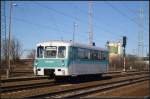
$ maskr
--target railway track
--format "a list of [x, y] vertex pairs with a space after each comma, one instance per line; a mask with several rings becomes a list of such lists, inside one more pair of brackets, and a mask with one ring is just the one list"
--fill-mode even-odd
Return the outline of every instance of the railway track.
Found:
[[22, 78], [19, 77], [6, 79], [1, 79], [1, 83], [13, 82], [24, 81], [35, 80], [44, 79], [48, 79], [50, 77], [44, 76], [35, 76], [31, 77], [20, 77]]
[[119, 77], [129, 76], [141, 74], [146, 74], [150, 72], [147, 71], [135, 72], [136, 71], [132, 72], [127, 72], [113, 73], [106, 73], [102, 76], [110, 76], [114, 78]]
[[[24, 78], [18, 79], [16, 79], [12, 81], [10, 80], [11, 79], [7, 80], [9, 82], [14, 82], [18, 80], [20, 81], [19, 84], [14, 83], [16, 84], [14, 85], [7, 85], [9, 84], [5, 85], [7, 84], [3, 85], [2, 83], [3, 86], [0, 87], [1, 88], [1, 92], [9, 92], [16, 91], [25, 90], [33, 88], [41, 87], [52, 86], [63, 84], [61, 81], [61, 83], [57, 83], [53, 80], [52, 79], [50, 80], [45, 80], [43, 79], [47, 79], [47, 77], [43, 77], [39, 78], [40, 77], [36, 78], [25, 78], [25, 80], [23, 81], [28, 81], [29, 82], [25, 84], [24, 82], [22, 83], [20, 82], [24, 80], [22, 79]], [[136, 72], [132, 73], [126, 73], [120, 74], [116, 73], [118, 74], [113, 73], [113, 76], [111, 72], [111, 74], [104, 74], [104, 77], [102, 79], [108, 78], [111, 77], [115, 78], [116, 77], [122, 77], [131, 75], [140, 74], [139, 72]], [[44, 81], [37, 81], [39, 80], [43, 80]], [[148, 73], [146, 72], [141, 72], [144, 73]], [[5, 84], [6, 82], [6, 81], [5, 79]], [[34, 79], [34, 83], [33, 81]]]
[[4, 79], [1, 80], [1, 87], [0, 85], [1, 92], [5, 93], [6, 92], [10, 92], [22, 90], [33, 88], [47, 86], [49, 85], [50, 86], [54, 85], [54, 80], [49, 78], [50, 77], [44, 76], [34, 76], [32, 77], [21, 77], [23, 78], [18, 77], [14, 78]]
[[1, 86], [0, 89], [1, 87], [1, 92], [5, 93], [6, 92], [12, 92], [17, 91], [30, 89], [34, 88], [41, 87], [51, 86], [58, 85], [58, 83], [56, 83], [52, 80], [48, 81], [45, 81], [37, 83], [24, 84], [13, 86]]
[[[1, 79], [1, 83], [14, 82], [23, 81], [36, 80], [45, 79], [49, 79], [49, 77], [47, 76], [34, 76], [30, 77], [16, 77], [5, 79]], [[113, 72], [103, 73], [103, 75], [107, 75], [118, 74], [123, 73], [119, 71], [115, 71]], [[127, 73], [138, 73], [140, 72], [134, 71], [127, 71]], [[146, 71], [141, 71], [144, 72], [148, 72]]]
[[[1, 79], [1, 83], [14, 82], [23, 81], [36, 80], [45, 79], [49, 79], [49, 77], [47, 76], [34, 76], [30, 77], [17, 77], [5, 79]], [[115, 72], [104, 73], [104, 75], [107, 74], [120, 74], [122, 72], [118, 71], [113, 71]], [[129, 72], [133, 72], [133, 73], [137, 71], [127, 71]], [[144, 70], [144, 72], [145, 72], [145, 71]]]
[[[39, 88], [42, 87], [40, 88], [47, 87], [54, 87], [55, 85], [55, 87], [59, 85], [64, 85], [67, 83], [55, 83], [54, 80], [52, 81], [40, 83], [36, 83], [23, 85], [13, 86], [8, 86], [2, 87], [1, 85], [1, 90], [2, 88], [1, 92], [5, 94], [5, 93], [9, 93], [13, 92], [11, 93], [16, 92], [17, 94], [17, 91], [21, 91], [22, 90], [27, 91], [33, 89]], [[113, 74], [112, 77], [114, 80], [116, 78], [127, 77], [127, 78], [131, 76], [132, 75], [139, 75], [149, 73], [147, 72], [136, 72], [132, 73], [126, 73], [120, 74], [116, 73], [118, 74]], [[107, 79], [108, 76], [109, 78], [108, 74], [106, 75], [101, 79], [98, 80], [102, 80], [100, 81], [99, 82], [103, 81], [104, 80], [110, 80], [112, 79]], [[45, 93], [44, 96], [40, 96], [43, 97], [45, 97]], [[89, 83], [93, 83], [91, 82], [86, 82]], [[73, 88], [72, 90], [74, 90]], [[38, 95], [37, 97], [39, 97]]]
[[71, 98], [80, 97], [84, 97], [89, 94], [101, 91], [109, 90], [115, 88], [121, 87], [126, 85], [133, 84], [135, 83], [144, 81], [149, 80], [148, 76], [144, 75], [146, 76], [140, 76], [132, 78], [127, 78], [115, 81], [108, 82], [95, 85], [91, 86], [81, 87], [68, 90], [64, 90], [53, 93], [52, 93], [41, 95], [29, 97], [32, 98], [38, 98], [36, 97], [41, 98]]

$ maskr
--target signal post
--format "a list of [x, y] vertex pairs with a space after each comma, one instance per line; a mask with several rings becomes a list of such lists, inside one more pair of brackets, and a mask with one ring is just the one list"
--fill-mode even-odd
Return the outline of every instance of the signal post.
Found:
[[123, 42], [122, 47], [123, 45], [123, 58], [124, 56], [123, 61], [124, 61], [123, 64], [124, 62], [123, 70], [125, 73], [126, 69], [126, 62], [125, 55], [126, 57], [125, 53], [126, 41], [126, 36], [123, 36]]

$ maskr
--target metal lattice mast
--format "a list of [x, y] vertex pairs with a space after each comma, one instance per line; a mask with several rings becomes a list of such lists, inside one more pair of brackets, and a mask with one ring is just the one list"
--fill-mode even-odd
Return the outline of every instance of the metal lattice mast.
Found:
[[[6, 44], [7, 35], [6, 34], [6, 21], [5, 8], [5, 1], [1, 1], [1, 44], [1, 48], [4, 47], [4, 46], [2, 46], [5, 42], [5, 46], [6, 46], [7, 46]], [[7, 55], [5, 55], [4, 59], [5, 57], [5, 60]], [[3, 54], [7, 54], [8, 53], [3, 53]], [[6, 47], [6, 49], [5, 50], [7, 50], [7, 47]], [[4, 51], [6, 52], [8, 51], [6, 51]], [[1, 54], [1, 55], [2, 55], [2, 54]]]
[[139, 57], [143, 57], [143, 9], [141, 7], [140, 10], [139, 15], [140, 13], [139, 18], [139, 27], [138, 40], [138, 55]]
[[92, 14], [93, 16], [92, 9], [92, 1], [89, 1], [89, 14], [88, 12], [89, 16], [89, 28], [88, 26], [89, 32], [89, 45], [92, 45], [93, 43], [93, 30], [92, 17], [93, 17]]

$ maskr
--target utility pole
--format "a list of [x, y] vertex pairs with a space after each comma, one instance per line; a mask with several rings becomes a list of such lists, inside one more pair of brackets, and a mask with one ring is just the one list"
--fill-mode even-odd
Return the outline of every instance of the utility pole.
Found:
[[92, 9], [93, 11], [92, 6], [92, 1], [89, 1], [88, 5], [89, 3], [89, 28], [88, 26], [89, 30], [89, 45], [92, 46], [93, 44], [93, 30], [92, 17], [93, 17], [92, 14], [93, 16]]
[[75, 36], [76, 28], [77, 25], [74, 21], [73, 26], [73, 35], [72, 40], [74, 45], [75, 40]]
[[138, 33], [138, 57], [143, 57], [143, 10], [144, 9], [140, 8], [139, 15], [139, 29], [140, 29]]
[[10, 7], [9, 20], [9, 29], [8, 42], [8, 68], [6, 72], [7, 72], [7, 78], [9, 78], [10, 74], [10, 68], [11, 70], [10, 63], [11, 65], [10, 60], [11, 57], [10, 56], [11, 42], [12, 36], [11, 38], [11, 34], [12, 30], [11, 32], [12, 19], [12, 14], [13, 6], [15, 6], [17, 5], [12, 3], [14, 2], [10, 1]]
[[72, 41], [74, 45], [74, 41], [75, 29], [75, 21], [73, 24], [73, 36]]
[[[107, 52], [108, 56], [108, 60], [110, 58], [109, 55], [110, 57], [109, 53], [110, 55], [109, 50], [110, 50], [109, 45], [109, 41], [106, 42], [106, 46], [105, 46], [107, 50], [108, 48], [108, 54]], [[109, 62], [106, 67], [107, 72], [109, 72]]]
[[12, 20], [12, 16], [13, 6], [17, 6], [15, 3], [14, 5], [12, 1], [10, 1], [10, 7], [9, 20], [9, 29], [8, 42], [8, 68], [6, 72], [7, 74], [7, 78], [9, 78], [10, 74], [11, 67], [10, 64], [11, 64], [10, 59], [12, 57], [10, 57], [11, 43], [11, 39], [12, 39], [11, 35], [12, 31], [11, 30]]
[[[75, 33], [77, 24], [74, 22], [73, 25], [73, 39], [72, 37], [73, 47], [74, 47], [75, 38]], [[74, 74], [75, 66], [74, 62], [75, 60], [75, 55], [74, 48], [72, 50], [73, 58], [73, 64], [72, 62], [73, 66], [73, 72]]]

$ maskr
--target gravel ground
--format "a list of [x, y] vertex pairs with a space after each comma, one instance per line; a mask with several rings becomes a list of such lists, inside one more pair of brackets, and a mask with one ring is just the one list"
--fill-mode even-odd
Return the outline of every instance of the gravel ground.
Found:
[[124, 97], [131, 96], [137, 96], [135, 97], [140, 96], [146, 97], [144, 96], [149, 96], [150, 90], [149, 85], [149, 81], [143, 81], [145, 82], [141, 82], [134, 84], [130, 84], [132, 85], [125, 86], [118, 88], [103, 92], [89, 95], [87, 96], [88, 98], [91, 97], [103, 97], [108, 96], [106, 97], [116, 96], [122, 97], [126, 96]]
[[[71, 84], [67, 83], [69, 84], [64, 84], [57, 86], [59, 85], [53, 86], [38, 88], [36, 88], [28, 90], [23, 90], [18, 92], [8, 93], [3, 94], [2, 92], [1, 97], [4, 98], [20, 98], [30, 96], [42, 94], [50, 93], [59, 91], [64, 90], [72, 89], [80, 87], [86, 87], [84, 86], [94, 85], [102, 83], [111, 82], [113, 80], [120, 80], [121, 78], [123, 79], [126, 77], [123, 77], [119, 78], [115, 78], [108, 80], [103, 80], [88, 82], [83, 83]], [[135, 77], [137, 76], [129, 76], [131, 77], [127, 77], [130, 78]]]
[[40, 83], [38, 84], [42, 83], [51, 82], [54, 80], [46, 79], [42, 79], [40, 80], [33, 80], [25, 81], [11, 82], [1, 83], [2, 88], [3, 87], [7, 87], [12, 86], [22, 85], [35, 84]]

